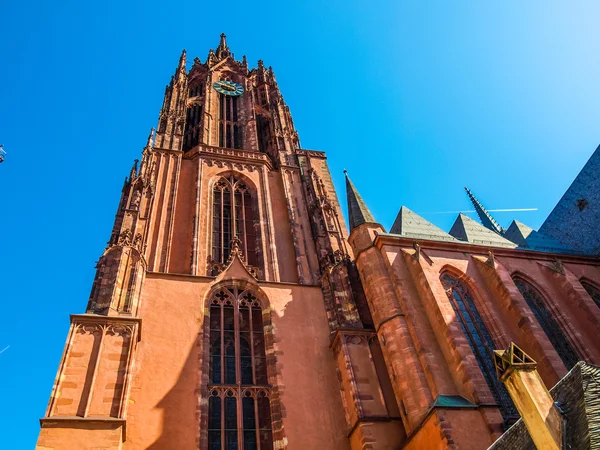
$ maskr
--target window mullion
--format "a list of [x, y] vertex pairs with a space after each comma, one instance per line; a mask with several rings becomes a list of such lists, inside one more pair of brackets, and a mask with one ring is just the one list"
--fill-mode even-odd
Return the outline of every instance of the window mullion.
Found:
[[232, 240], [236, 238], [237, 236], [236, 212], [236, 202], [235, 187], [233, 183], [232, 185], [231, 206], [232, 216], [231, 214], [232, 230]]
[[[246, 234], [246, 227], [245, 204], [245, 192], [241, 192], [241, 204], [242, 204], [241, 208], [242, 218], [241, 223], [242, 233], [241, 231], [244, 250], [244, 255], [246, 259], [246, 263], [248, 264], [249, 263], [248, 256], [247, 241]], [[250, 308], [251, 310], [251, 306], [249, 306]]]
[[258, 398], [256, 395], [256, 391], [253, 393], [255, 394], [254, 399], [254, 408], [255, 424], [256, 440], [257, 450], [260, 450], [260, 426], [258, 412]]
[[221, 374], [220, 383], [225, 385], [225, 356], [224, 358], [225, 352], [224, 327], [224, 304], [225, 303], [221, 302], [220, 309], [220, 331], [221, 347], [220, 351], [221, 365]]
[[236, 403], [237, 413], [238, 441], [238, 448], [243, 448], [243, 415], [241, 385], [241, 361], [240, 330], [239, 293], [237, 287], [234, 287], [234, 324], [235, 346], [235, 350], [236, 358], [235, 362], [236, 374], [236, 379], [238, 399]]
[[[225, 444], [226, 440], [225, 435], [226, 431], [225, 430], [225, 400], [226, 396], [224, 390], [219, 393], [221, 400], [221, 448], [222, 450], [226, 450], [225, 448]], [[222, 382], [224, 381], [223, 379]]]
[[255, 368], [256, 364], [254, 354], [254, 337], [253, 322], [252, 311], [253, 309], [251, 303], [248, 306], [249, 311], [250, 333], [250, 344], [251, 358], [252, 376], [253, 384], [256, 385], [257, 383]]
[[221, 203], [220, 207], [221, 211], [221, 237], [220, 256], [219, 263], [224, 263], [224, 250], [225, 246], [224, 239], [225, 234], [224, 233], [224, 189], [221, 189]]

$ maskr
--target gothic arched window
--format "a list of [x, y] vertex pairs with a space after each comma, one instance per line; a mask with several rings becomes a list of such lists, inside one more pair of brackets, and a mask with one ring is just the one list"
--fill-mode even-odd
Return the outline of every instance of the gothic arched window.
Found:
[[210, 306], [210, 357], [209, 361], [208, 450], [238, 450], [273, 449], [273, 443], [270, 401], [271, 387], [268, 383], [262, 309], [256, 297], [249, 291], [233, 287], [222, 289], [213, 294]]
[[219, 94], [220, 98], [219, 120], [219, 146], [222, 147], [239, 149], [242, 148], [241, 126], [238, 122], [239, 113], [238, 110], [238, 97], [229, 95]]
[[246, 183], [231, 175], [219, 179], [214, 185], [213, 192], [212, 263], [224, 264], [231, 253], [233, 238], [239, 239], [241, 250], [247, 264], [253, 267], [258, 267], [257, 245], [257, 239], [254, 224], [256, 220], [253, 197]]
[[546, 301], [540, 292], [530, 283], [519, 277], [513, 277], [514, 282], [550, 341], [554, 347], [567, 369], [571, 369], [577, 362], [579, 358], [569, 342], [562, 333], [559, 325], [548, 310], [546, 306]]
[[600, 308], [600, 289], [586, 280], [582, 279], [580, 282], [581, 284], [590, 296], [594, 301], [596, 305]]
[[458, 322], [468, 342], [486, 381], [500, 409], [502, 416], [506, 419], [512, 419], [517, 416], [517, 412], [506, 389], [497, 378], [493, 358], [494, 342], [474, 303], [473, 296], [467, 286], [452, 274], [446, 272], [442, 274], [440, 278], [455, 313]]
[[[189, 150], [198, 144], [200, 139], [200, 133], [202, 114], [202, 105], [200, 100], [196, 99], [188, 106], [186, 114], [186, 120], [183, 143], [183, 152]], [[189, 88], [189, 98], [199, 97], [203, 96], [204, 86], [201, 82]]]

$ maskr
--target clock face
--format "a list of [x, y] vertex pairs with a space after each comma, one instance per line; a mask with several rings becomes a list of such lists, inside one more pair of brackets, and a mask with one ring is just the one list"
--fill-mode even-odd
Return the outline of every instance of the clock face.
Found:
[[224, 95], [233, 96], [239, 96], [243, 94], [244, 88], [240, 85], [234, 82], [226, 80], [221, 80], [213, 83], [213, 88], [218, 92]]

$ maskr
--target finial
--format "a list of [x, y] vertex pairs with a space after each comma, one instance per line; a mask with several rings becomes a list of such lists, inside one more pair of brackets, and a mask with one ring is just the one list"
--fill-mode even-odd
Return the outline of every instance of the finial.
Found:
[[195, 57], [194, 60], [194, 65], [201, 65], [201, 59], [200, 61], [199, 57]]
[[476, 212], [483, 226], [496, 233], [503, 236], [505, 231], [496, 221], [483, 206], [477, 199], [466, 185], [464, 188], [475, 209]]
[[180, 57], [179, 64], [180, 69], [182, 67], [186, 68], [185, 67], [186, 61], [186, 51], [184, 48]]
[[347, 178], [348, 175], [348, 172], [344, 167], [343, 172]]
[[221, 59], [230, 55], [230, 52], [226, 42], [226, 36], [223, 32], [220, 36], [220, 42], [216, 50], [216, 56]]
[[153, 143], [153, 138], [155, 130], [154, 126], [153, 128], [152, 126], [150, 133], [148, 137], [147, 146], [148, 147], [152, 147]]

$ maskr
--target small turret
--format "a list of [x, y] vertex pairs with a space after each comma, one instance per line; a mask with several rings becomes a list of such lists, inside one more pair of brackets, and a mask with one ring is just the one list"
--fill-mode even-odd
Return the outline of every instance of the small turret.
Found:
[[367, 206], [350, 179], [346, 170], [344, 172], [346, 179], [346, 190], [348, 206], [348, 215], [350, 229], [351, 233], [353, 229], [365, 223], [377, 223]]
[[229, 56], [233, 56], [232, 55], [226, 42], [226, 36], [223, 32], [220, 36], [220, 42], [217, 48], [216, 52], [216, 56], [218, 59], [222, 59]]

